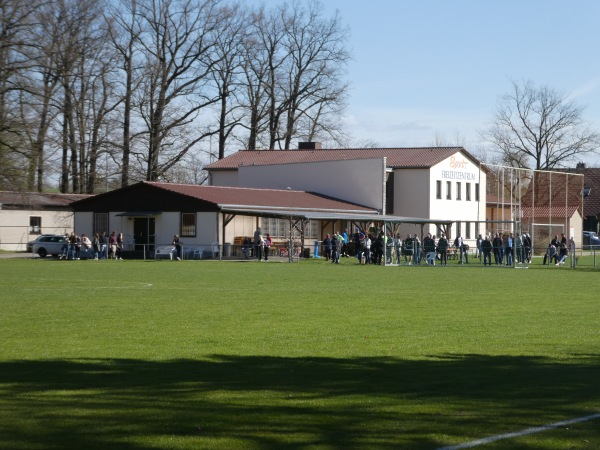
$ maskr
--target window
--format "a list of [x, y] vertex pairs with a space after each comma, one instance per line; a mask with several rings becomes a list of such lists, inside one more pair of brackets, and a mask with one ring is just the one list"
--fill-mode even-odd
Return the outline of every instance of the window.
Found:
[[451, 200], [451, 181], [447, 181], [446, 184], [446, 199]]
[[41, 232], [42, 218], [38, 216], [30, 216], [29, 233], [32, 234], [41, 234]]
[[461, 226], [461, 222], [459, 221], [457, 221], [456, 224], [456, 236], [459, 236], [457, 235], [462, 234]]
[[100, 233], [98, 234], [104, 233], [102, 232], [108, 233], [109, 228], [108, 225], [108, 213], [95, 213], [94, 216], [94, 233]]
[[441, 199], [442, 197], [442, 184], [441, 180], [437, 180], [436, 183], [436, 199]]
[[471, 183], [466, 183], [466, 193], [465, 191], [466, 197], [466, 201], [471, 201]]
[[479, 201], [480, 200], [479, 187], [479, 183], [476, 183], [475, 186], [475, 201]]
[[180, 233], [181, 237], [196, 237], [196, 213], [181, 213], [181, 231]]
[[470, 222], [465, 222], [465, 238], [467, 239], [471, 239], [471, 226]]
[[[289, 239], [289, 219], [262, 218], [260, 222], [261, 228], [263, 235], [270, 234], [271, 238], [276, 239]], [[304, 228], [304, 233], [305, 240], [312, 239], [316, 239], [318, 235], [317, 232], [317, 228], [318, 222], [313, 220], [308, 222]], [[294, 239], [300, 239], [300, 232], [294, 228], [293, 231]]]
[[461, 200], [461, 184], [462, 183], [458, 182], [456, 184], [456, 198], [457, 200]]

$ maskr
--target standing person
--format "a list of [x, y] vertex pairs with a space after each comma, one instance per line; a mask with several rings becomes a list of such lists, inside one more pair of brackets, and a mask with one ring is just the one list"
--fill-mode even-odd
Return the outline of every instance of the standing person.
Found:
[[76, 235], [75, 248], [75, 258], [76, 260], [80, 260], [81, 246], [82, 242], [81, 237], [82, 236]]
[[346, 258], [349, 256], [348, 253], [348, 244], [349, 240], [348, 229], [345, 229], [342, 235], [343, 240], [341, 252], [341, 256]]
[[365, 264], [371, 264], [371, 246], [372, 244], [371, 235], [370, 233], [365, 237], [364, 242], [364, 246]]
[[410, 234], [408, 234], [406, 238], [403, 242], [403, 251], [405, 258], [405, 262], [407, 265], [411, 265], [413, 260], [414, 249], [413, 244], [413, 240]]
[[363, 247], [365, 236], [361, 229], [357, 226], [355, 234], [354, 232], [354, 240], [356, 256], [360, 265], [362, 263], [362, 259]]
[[270, 249], [272, 242], [272, 240], [269, 233], [267, 233], [265, 238], [264, 239], [264, 260], [268, 262], [268, 258]]
[[117, 260], [123, 260], [122, 256], [123, 248], [123, 233], [119, 233], [117, 236], [117, 240], [116, 257]]
[[117, 240], [116, 231], [115, 232], [114, 229], [109, 238], [110, 255], [109, 253], [110, 260], [111, 259], [116, 259]]
[[573, 237], [570, 237], [569, 244], [569, 250], [571, 257], [570, 266], [575, 269], [576, 263], [576, 246], [575, 241]]
[[[532, 241], [531, 237], [529, 233], [525, 234], [524, 244], [526, 252], [526, 258], [528, 263], [531, 263], [532, 255]], [[565, 238], [565, 245], [566, 243], [566, 236]]]
[[66, 259], [68, 259], [69, 245], [69, 240], [70, 236], [69, 234], [65, 234], [64, 238], [64, 242], [62, 246], [61, 247], [61, 252], [59, 258], [59, 260]]
[[479, 234], [477, 239], [476, 242], [476, 256], [479, 260], [481, 263], [482, 256], [481, 243], [483, 242], [483, 238], [481, 234]]
[[82, 234], [81, 237], [81, 246], [83, 249], [85, 258], [89, 258], [90, 252], [92, 248], [92, 243], [88, 237], [84, 234]]
[[[262, 232], [261, 227], [257, 227], [257, 228], [254, 233], [253, 239], [255, 250], [255, 254], [259, 262], [262, 258], [262, 252], [260, 248], [262, 239]], [[292, 250], [291, 247], [289, 251], [291, 255]]]
[[99, 259], [100, 251], [100, 238], [99, 233], [96, 232], [93, 239], [92, 244], [93, 249], [94, 253], [94, 260], [98, 260]]
[[69, 242], [68, 255], [67, 259], [75, 260], [76, 256], [76, 245], [77, 237], [75, 233], [76, 232], [71, 232], [68, 239]]
[[332, 236], [332, 263], [340, 264], [339, 263], [339, 262], [341, 251], [343, 244], [343, 237], [339, 234], [339, 230], [337, 233]]
[[503, 242], [501, 237], [500, 237], [499, 233], [496, 233], [494, 238], [493, 239], [492, 243], [495, 262], [496, 265], [501, 265], [502, 263], [502, 259], [501, 250], [503, 246]]
[[397, 233], [394, 242], [396, 258], [396, 264], [400, 265], [401, 263], [401, 257], [402, 239], [400, 233]]
[[388, 231], [388, 232], [386, 236], [385, 246], [386, 254], [386, 264], [390, 264], [392, 263], [392, 259], [394, 246], [394, 239], [393, 235], [391, 231]]
[[331, 258], [332, 246], [332, 242], [330, 234], [326, 234], [325, 240], [324, 238], [323, 241], [323, 246], [325, 258], [326, 261], [329, 261]]
[[385, 244], [385, 236], [383, 231], [380, 232], [375, 239], [374, 243], [371, 244], [374, 249], [373, 262], [377, 265], [381, 265]]
[[517, 234], [513, 242], [515, 250], [515, 258], [517, 263], [522, 263], [524, 262], [523, 257], [523, 242], [521, 234]]
[[553, 241], [551, 241], [548, 246], [546, 250], [546, 252], [543, 259], [543, 265], [547, 265], [545, 264], [551, 265], [553, 260], [557, 261], [557, 253], [555, 245], [552, 244]]
[[415, 233], [413, 239], [414, 257], [413, 259], [416, 265], [420, 265], [421, 264], [422, 254], [422, 249], [421, 242], [419, 238], [417, 233]]
[[181, 242], [178, 234], [174, 234], [172, 245], [175, 247], [176, 251], [176, 258], [178, 261], [181, 260], [182, 247], [182, 243]]
[[[454, 246], [456, 247], [459, 254], [459, 264], [463, 264], [464, 262], [465, 251], [464, 250], [464, 244], [461, 233], [458, 233], [458, 234], [454, 241]], [[468, 263], [468, 258], [467, 261]]]
[[506, 265], [508, 266], [512, 266], [513, 264], [513, 246], [514, 240], [513, 233], [510, 233], [506, 241], [505, 247]]
[[447, 252], [449, 244], [447, 239], [446, 238], [444, 233], [442, 233], [440, 238], [438, 241], [437, 250], [440, 256], [440, 265], [442, 265], [446, 266], [447, 264]]
[[424, 237], [423, 244], [423, 249], [425, 254], [426, 260], [426, 265], [435, 265], [435, 241], [430, 232]]
[[483, 254], [484, 266], [486, 265], [486, 261], [489, 262], [490, 267], [492, 265], [491, 260], [491, 255], [493, 247], [493, 245], [491, 241], [490, 243], [489, 237], [486, 235], [484, 240], [481, 245], [482, 250]]
[[262, 234], [258, 234], [258, 239], [257, 243], [255, 240], [256, 245], [257, 257], [258, 261], [262, 261], [263, 257], [264, 249], [265, 241], [264, 243], [264, 238]]
[[100, 242], [101, 254], [100, 259], [107, 259], [108, 257], [108, 248], [107, 243], [106, 232], [102, 232], [100, 236]]

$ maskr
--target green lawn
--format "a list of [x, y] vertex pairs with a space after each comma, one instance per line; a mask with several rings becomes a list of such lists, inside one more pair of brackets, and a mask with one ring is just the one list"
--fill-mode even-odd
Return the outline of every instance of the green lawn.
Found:
[[[526, 270], [490, 267], [388, 267], [360, 266], [351, 258], [336, 266], [317, 259], [298, 264], [203, 261], [110, 261], [0, 260], [0, 448], [15, 449], [237, 449], [338, 449], [361, 448], [390, 449], [433, 449], [600, 413], [600, 271], [536, 266]], [[600, 418], [478, 447], [495, 449], [600, 448]]]

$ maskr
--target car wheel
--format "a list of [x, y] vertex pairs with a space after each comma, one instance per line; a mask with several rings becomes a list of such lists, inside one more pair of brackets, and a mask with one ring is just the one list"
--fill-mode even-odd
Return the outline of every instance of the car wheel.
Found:
[[38, 250], [38, 254], [41, 258], [45, 258], [47, 256], [47, 252], [45, 248], [39, 248]]

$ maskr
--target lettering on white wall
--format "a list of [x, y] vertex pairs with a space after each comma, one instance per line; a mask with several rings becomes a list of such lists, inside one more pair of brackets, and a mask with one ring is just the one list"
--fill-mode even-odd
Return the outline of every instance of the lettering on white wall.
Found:
[[463, 157], [463, 159], [459, 161], [455, 156], [451, 156], [449, 164], [450, 168], [455, 169], [465, 169], [467, 166], [467, 162]]
[[451, 171], [442, 171], [442, 178], [446, 179], [467, 180], [476, 180], [476, 175], [472, 173], [467, 172]]
[[476, 180], [477, 178], [476, 174], [463, 171], [455, 169], [466, 169], [468, 166], [467, 160], [463, 158], [464, 159], [459, 159], [455, 156], [451, 156], [449, 163], [449, 167], [455, 170], [442, 170], [442, 178], [446, 179], [465, 180], [469, 181]]

